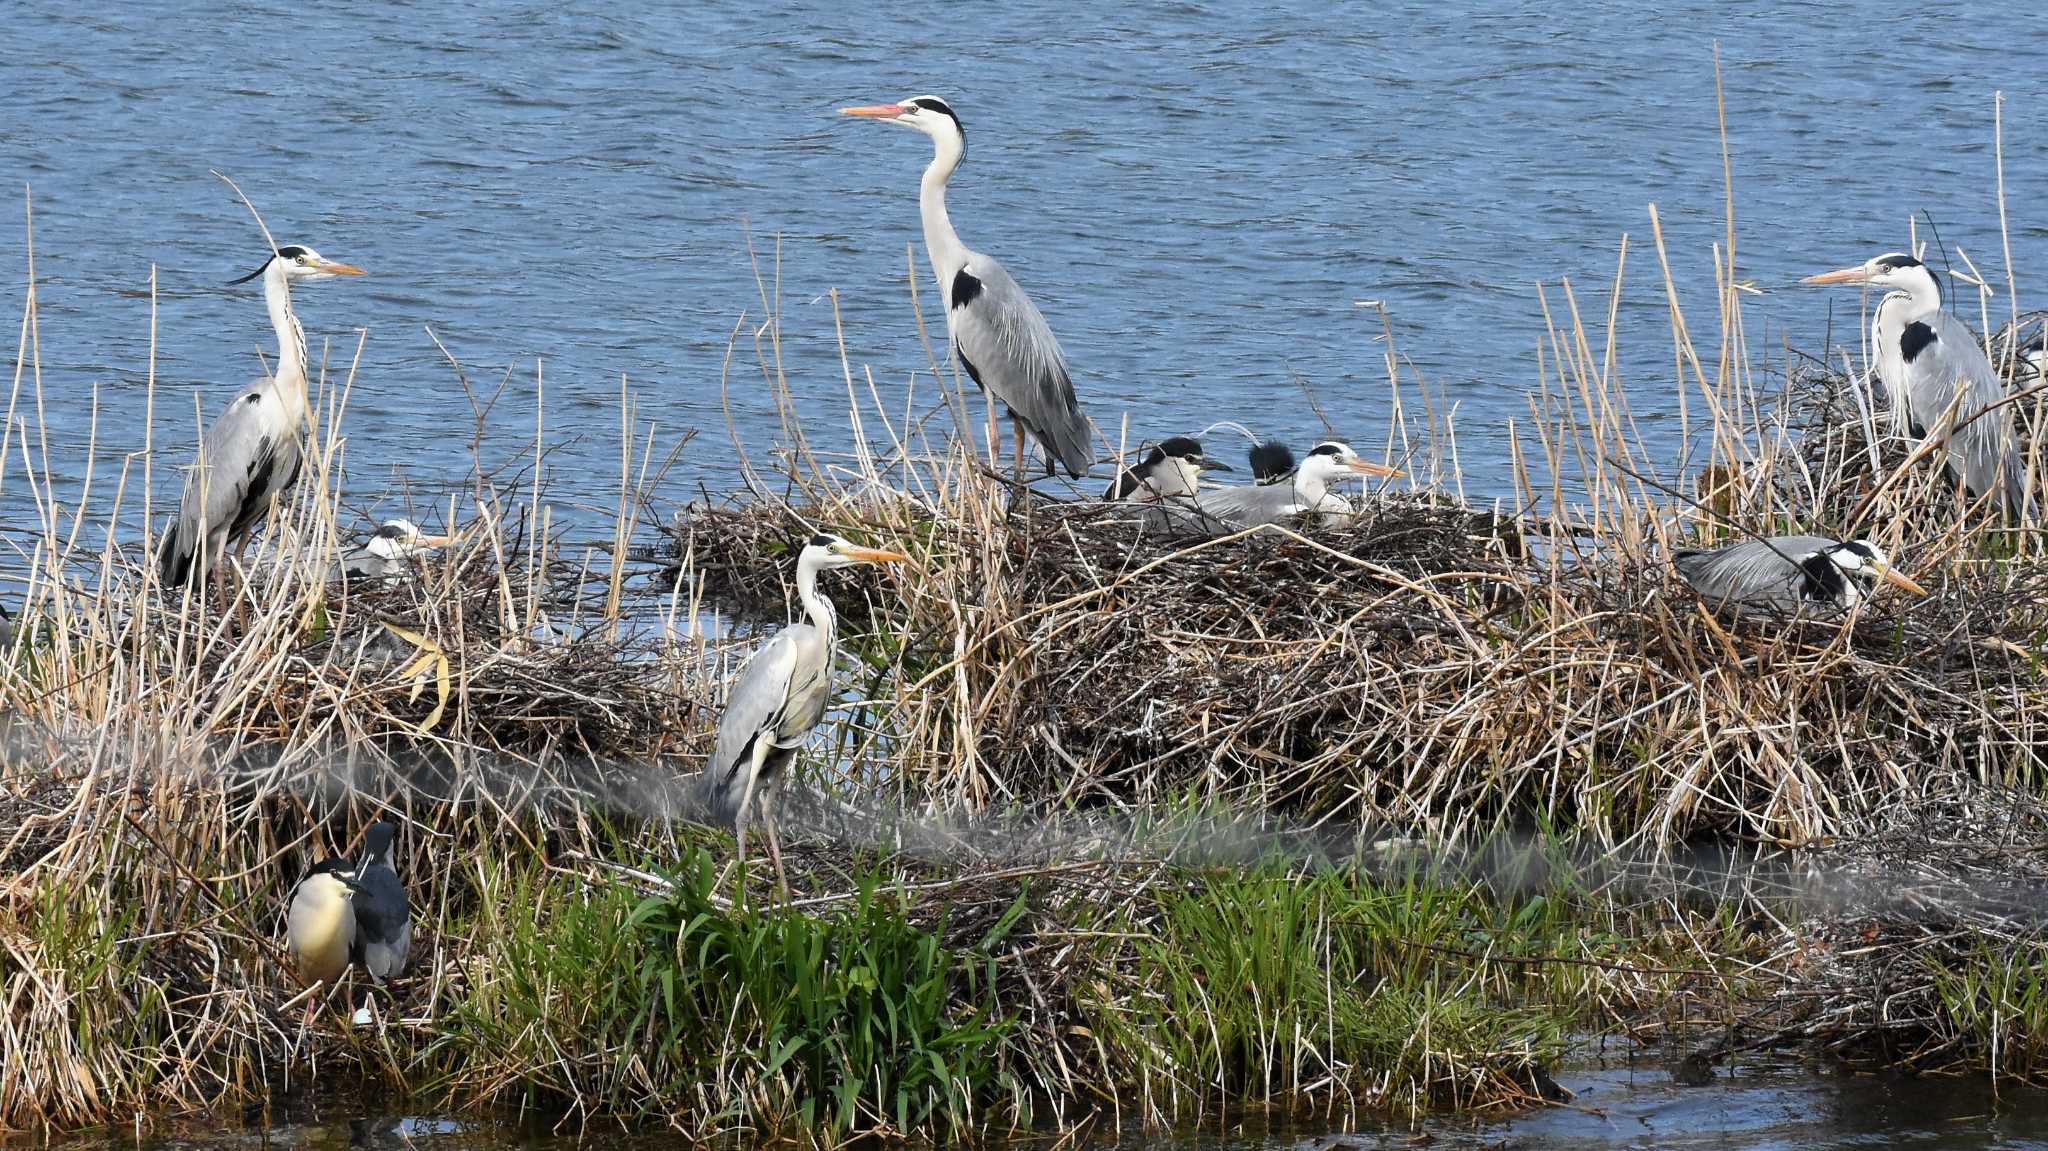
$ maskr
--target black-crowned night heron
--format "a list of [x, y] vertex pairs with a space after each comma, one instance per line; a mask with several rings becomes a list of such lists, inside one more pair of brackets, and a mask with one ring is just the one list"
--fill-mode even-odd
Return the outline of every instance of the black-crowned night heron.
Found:
[[354, 875], [355, 893], [353, 902], [356, 930], [352, 956], [378, 984], [403, 973], [409, 951], [411, 930], [409, 897], [395, 869], [394, 847], [397, 831], [392, 823], [381, 821], [372, 825], [365, 834], [363, 853]]
[[1173, 436], [1144, 452], [1137, 463], [1121, 471], [1116, 479], [1104, 492], [1105, 501], [1127, 501], [1141, 503], [1191, 499], [1197, 492], [1201, 475], [1207, 471], [1233, 471], [1230, 466], [1206, 456], [1199, 441], [1188, 436]]
[[319, 862], [293, 889], [287, 919], [287, 946], [302, 981], [308, 984], [337, 981], [350, 963], [358, 934], [356, 914], [352, 905], [358, 884], [352, 866], [347, 859], [332, 857]]

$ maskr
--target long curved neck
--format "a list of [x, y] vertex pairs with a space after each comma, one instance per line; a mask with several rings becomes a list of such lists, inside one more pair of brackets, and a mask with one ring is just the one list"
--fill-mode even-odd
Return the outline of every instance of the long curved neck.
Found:
[[1322, 503], [1329, 490], [1329, 480], [1317, 469], [1310, 467], [1303, 467], [1297, 471], [1291, 483], [1298, 502], [1309, 507], [1314, 507]]
[[1889, 298], [1900, 299], [1905, 315], [1909, 318], [1919, 318], [1940, 310], [1943, 303], [1939, 282], [1931, 271], [1923, 266], [1917, 270], [1918, 274], [1908, 277], [1906, 284], [1894, 289]]
[[307, 357], [304, 333], [292, 310], [287, 279], [282, 261], [274, 259], [264, 271], [264, 286], [266, 303], [279, 345], [279, 354], [274, 376], [283, 395], [302, 413], [306, 405]]
[[799, 596], [810, 622], [825, 638], [828, 648], [835, 642], [836, 615], [831, 602], [819, 592], [817, 587], [818, 567], [812, 563], [800, 561], [797, 572], [797, 587]]
[[968, 251], [951, 225], [945, 202], [945, 188], [964, 155], [963, 141], [955, 134], [950, 132], [934, 136], [935, 156], [923, 173], [920, 188], [920, 207], [927, 252], [942, 291], [949, 276], [966, 265]]

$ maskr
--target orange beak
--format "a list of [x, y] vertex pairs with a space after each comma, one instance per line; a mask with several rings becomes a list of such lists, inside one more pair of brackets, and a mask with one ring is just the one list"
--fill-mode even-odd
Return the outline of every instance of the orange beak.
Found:
[[1924, 597], [1929, 593], [1915, 581], [1887, 566], [1881, 573], [1886, 580], [1915, 595]]
[[1347, 465], [1352, 471], [1368, 476], [1393, 478], [1400, 477], [1403, 473], [1397, 469], [1356, 457], [1346, 460]]
[[902, 104], [881, 104], [877, 105], [841, 108], [841, 114], [868, 118], [892, 119], [904, 114], [907, 110]]
[[891, 564], [905, 561], [909, 557], [902, 553], [880, 549], [856, 547], [848, 550], [846, 554], [852, 558], [871, 563], [882, 564]]
[[1804, 278], [1799, 282], [1805, 285], [1818, 286], [1860, 283], [1868, 282], [1868, 273], [1865, 267], [1860, 265]]
[[357, 276], [366, 275], [365, 271], [359, 267], [349, 264], [332, 261], [324, 261], [319, 265], [318, 270], [324, 272], [337, 275]]

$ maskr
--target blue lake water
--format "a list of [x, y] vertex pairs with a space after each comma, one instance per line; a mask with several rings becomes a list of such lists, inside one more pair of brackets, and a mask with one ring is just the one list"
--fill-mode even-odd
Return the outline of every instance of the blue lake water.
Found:
[[[914, 196], [930, 145], [912, 133], [837, 117], [836, 107], [933, 91], [950, 99], [969, 130], [970, 152], [951, 189], [953, 217], [967, 243], [1001, 257], [1038, 301], [1067, 349], [1086, 408], [1112, 438], [1170, 435], [1229, 415], [1293, 438], [1317, 434], [1305, 384], [1340, 431], [1365, 444], [1384, 436], [1388, 397], [1376, 320], [1353, 301], [1385, 300], [1403, 353], [1455, 403], [1468, 490], [1507, 488], [1506, 419], [1524, 414], [1542, 321], [1534, 285], [1570, 276], [1598, 314], [1622, 233], [1634, 239], [1622, 311], [1625, 374], [1649, 436], [1673, 435], [1670, 338], [1645, 205], [1656, 202], [1695, 329], [1712, 344], [1712, 245], [1723, 233], [1713, 47], [1724, 65], [1743, 274], [1774, 290], [1749, 305], [1751, 347], [1819, 346], [1833, 302], [1839, 332], [1856, 299], [1788, 287], [1794, 278], [1904, 245], [1911, 213], [1931, 211], [1947, 239], [2003, 279], [1993, 161], [1993, 91], [2005, 92], [2007, 193], [2023, 304], [2048, 252], [2048, 168], [2038, 128], [2048, 111], [2048, 13], [2012, 2], [1624, 3], [1162, 4], [1081, 13], [1065, 5], [675, 5], [658, 12], [486, 0], [469, 5], [232, 3], [192, 17], [165, 6], [10, 5], [2, 17], [0, 175], [33, 194], [43, 398], [56, 491], [74, 491], [96, 388], [102, 451], [141, 448], [155, 266], [158, 461], [183, 463], [194, 437], [194, 388], [210, 418], [273, 343], [257, 291], [223, 287], [267, 252], [246, 213], [208, 169], [234, 175], [279, 234], [374, 273], [298, 294], [308, 334], [344, 361], [367, 331], [349, 414], [349, 488], [357, 502], [466, 469], [472, 405], [426, 332], [431, 326], [484, 392], [510, 381], [489, 421], [506, 456], [532, 440], [535, 364], [543, 364], [559, 502], [610, 502], [622, 375], [662, 434], [705, 428], [669, 481], [673, 494], [731, 482], [718, 378], [735, 324], [761, 314], [748, 233], [769, 275], [780, 252], [785, 364], [817, 441], [844, 442], [844, 390], [828, 293], [837, 289], [849, 355], [893, 395], [925, 364], [905, 289], [907, 244], [927, 278]], [[766, 451], [780, 433], [759, 373], [735, 373], [735, 419], [751, 451]], [[20, 205], [0, 232], [0, 312], [19, 318], [26, 289]], [[18, 528], [27, 498], [16, 444], [0, 487], [0, 514]]]

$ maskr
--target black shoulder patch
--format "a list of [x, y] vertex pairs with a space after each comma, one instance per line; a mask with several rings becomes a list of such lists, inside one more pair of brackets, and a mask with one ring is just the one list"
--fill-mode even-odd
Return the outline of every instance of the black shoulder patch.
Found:
[[1938, 342], [1938, 336], [1929, 325], [1921, 321], [1915, 321], [1906, 325], [1900, 339], [1901, 351], [1906, 361], [1911, 364], [1928, 346]]
[[967, 306], [982, 293], [983, 285], [979, 279], [963, 268], [956, 275], [953, 282], [949, 307], [955, 309]]
[[255, 405], [260, 404], [262, 397], [262, 392], [253, 392], [245, 397], [244, 402], [250, 405]]
[[1802, 572], [1800, 591], [1802, 598], [1812, 601], [1839, 603], [1846, 590], [1846, 577], [1826, 552], [1818, 552], [1800, 561]]

